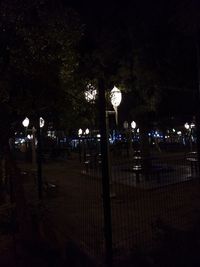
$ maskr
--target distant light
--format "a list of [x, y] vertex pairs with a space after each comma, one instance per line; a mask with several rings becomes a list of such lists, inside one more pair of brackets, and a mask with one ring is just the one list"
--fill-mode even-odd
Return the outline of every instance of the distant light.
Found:
[[97, 134], [97, 138], [100, 138], [102, 136], [99, 134]]
[[29, 140], [32, 139], [33, 139], [33, 135], [28, 134], [27, 137]]
[[88, 127], [85, 131], [85, 134], [88, 135], [90, 131], [89, 131]]
[[140, 131], [138, 127], [137, 132], [138, 134]]
[[137, 122], [133, 121], [131, 123], [131, 128], [134, 129], [136, 128], [136, 123]]
[[113, 107], [118, 107], [120, 105], [122, 98], [122, 94], [120, 90], [115, 86], [114, 87], [111, 91], [110, 95], [111, 101], [111, 105], [112, 103]]
[[177, 131], [177, 134], [180, 135], [183, 133], [181, 131]]
[[39, 120], [40, 128], [44, 127], [45, 122], [43, 118], [41, 116]]
[[26, 117], [23, 121], [22, 123], [24, 127], [28, 127], [29, 123], [29, 119]]
[[196, 127], [195, 126], [194, 122], [193, 124], [192, 122], [190, 126], [192, 127], [190, 128], [192, 128]]
[[172, 131], [175, 132], [177, 131], [173, 128]]
[[190, 127], [188, 123], [186, 122], [184, 125], [184, 127], [188, 130]]
[[128, 129], [129, 124], [128, 123], [127, 121], [124, 121], [123, 125], [124, 129]]
[[78, 131], [78, 135], [81, 136], [83, 132], [84, 131], [80, 128]]
[[96, 99], [97, 95], [97, 91], [93, 85], [89, 84], [87, 86], [87, 90], [85, 92], [85, 97], [86, 101], [91, 102], [92, 102]]

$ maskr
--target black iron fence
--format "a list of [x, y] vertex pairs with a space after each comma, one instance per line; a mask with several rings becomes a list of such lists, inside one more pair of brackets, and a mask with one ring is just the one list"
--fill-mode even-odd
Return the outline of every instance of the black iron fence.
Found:
[[[198, 161], [195, 153], [175, 152], [152, 152], [148, 158], [144, 160], [138, 150], [128, 154], [126, 148], [117, 147], [110, 149], [110, 191], [109, 196], [111, 203], [112, 248], [114, 259], [129, 255], [134, 251], [155, 249], [159, 247], [161, 240], [160, 233], [169, 227], [183, 231], [191, 229], [199, 219], [200, 204]], [[78, 150], [62, 161], [54, 160], [43, 162], [43, 185], [52, 184], [57, 193], [51, 195], [44, 185], [44, 203], [46, 207], [46, 224], [50, 224], [55, 233], [56, 241], [63, 249], [66, 245], [68, 239], [72, 240], [80, 247], [96, 258], [98, 262], [104, 261], [106, 253], [104, 215], [102, 181], [102, 159], [100, 149], [89, 149], [89, 145], [80, 159]], [[25, 179], [31, 179], [31, 183], [24, 183], [27, 198], [32, 195], [28, 193], [37, 190], [36, 172], [31, 163], [19, 163], [21, 169], [33, 174]], [[38, 194], [34, 193], [33, 201]], [[52, 241], [55, 242], [55, 236]]]
[[[179, 229], [189, 229], [198, 219], [199, 213], [195, 212], [199, 209], [199, 176], [196, 155], [193, 153], [153, 153], [149, 159], [150, 163], [147, 170], [143, 170], [142, 159], [138, 152], [128, 157], [126, 153], [121, 151], [118, 155], [116, 151], [110, 155], [111, 166], [110, 173], [111, 174], [110, 189], [113, 246], [114, 257], [121, 254], [127, 253], [139, 248], [144, 249], [149, 249], [155, 247], [160, 243], [156, 236], [160, 225], [167, 225]], [[101, 175], [101, 161], [93, 155], [89, 155], [83, 166], [84, 179], [91, 179], [91, 181], [100, 187]], [[92, 203], [95, 199], [90, 199]]]

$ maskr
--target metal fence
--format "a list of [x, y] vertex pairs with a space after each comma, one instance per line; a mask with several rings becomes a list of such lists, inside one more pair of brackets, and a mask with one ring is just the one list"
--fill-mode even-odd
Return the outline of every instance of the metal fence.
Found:
[[[158, 247], [160, 240], [158, 236], [159, 229], [163, 225], [182, 230], [190, 229], [199, 218], [200, 202], [200, 196], [199, 192], [200, 186], [196, 155], [182, 152], [151, 152], [148, 171], [144, 171], [141, 163], [142, 159], [138, 150], [131, 157], [124, 148], [119, 147], [111, 150], [110, 157], [110, 187], [112, 246], [114, 259], [128, 255], [137, 249], [146, 250]], [[99, 262], [104, 261], [106, 253], [104, 212], [102, 182], [102, 161], [99, 149], [90, 149], [88, 145], [81, 157], [78, 150], [62, 160], [51, 159], [42, 163], [42, 176], [44, 187], [43, 201], [47, 211], [45, 220], [46, 234], [48, 235], [48, 229], [53, 228], [54, 234], [52, 240], [65, 250], [68, 240], [72, 240], [79, 247], [86, 251]], [[29, 176], [30, 182], [24, 183], [27, 198], [37, 190], [37, 174], [30, 163], [18, 163], [21, 169], [33, 173]], [[52, 190], [46, 186], [55, 185]], [[37, 197], [35, 192], [33, 199]]]
[[[156, 247], [159, 243], [157, 236], [157, 232], [161, 224], [184, 230], [190, 229], [198, 219], [198, 213], [196, 212], [199, 208], [199, 176], [196, 158], [186, 153], [155, 153], [150, 157], [151, 165], [147, 173], [143, 171], [139, 160], [141, 160], [137, 153], [135, 157], [127, 157], [126, 152], [111, 154], [111, 167], [110, 196], [111, 202], [113, 249], [114, 257], [121, 255], [127, 254], [136, 249], [150, 249]], [[90, 155], [83, 166], [84, 179], [91, 179], [91, 184], [96, 182], [96, 184], [100, 189], [101, 173], [101, 161], [95, 162], [94, 158]], [[91, 204], [95, 200], [90, 198]], [[96, 225], [99, 223], [97, 219]]]

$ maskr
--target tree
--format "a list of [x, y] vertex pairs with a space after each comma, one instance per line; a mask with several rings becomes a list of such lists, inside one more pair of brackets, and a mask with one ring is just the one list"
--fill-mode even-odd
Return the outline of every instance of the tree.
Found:
[[[5, 89], [1, 91], [0, 100], [5, 105], [0, 107], [7, 111], [3, 113], [5, 120], [1, 122], [4, 124], [8, 117], [11, 121], [26, 115], [33, 116], [37, 113], [43, 116], [61, 111], [60, 106], [66, 105], [66, 100], [70, 103], [75, 101], [68, 93], [73, 92], [74, 88], [71, 88], [74, 81], [74, 76], [79, 62], [77, 50], [79, 41], [82, 35], [82, 30], [78, 16], [72, 9], [65, 8], [60, 2], [52, 1], [43, 1], [35, 0], [30, 3], [24, 0], [18, 1], [8, 1], [1, 1], [0, 16], [0, 23], [1, 43], [0, 41], [1, 57], [0, 62], [1, 78], [0, 85]], [[11, 127], [8, 124], [7, 131]], [[8, 114], [6, 119], [5, 114]]]

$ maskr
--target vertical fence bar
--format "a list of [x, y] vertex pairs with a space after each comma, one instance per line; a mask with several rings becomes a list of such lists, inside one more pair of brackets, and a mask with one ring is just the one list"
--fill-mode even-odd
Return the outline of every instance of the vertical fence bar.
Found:
[[196, 115], [196, 122], [197, 140], [197, 149], [198, 167], [198, 172], [200, 175], [200, 41], [198, 36], [196, 43], [196, 47], [197, 63], [197, 77], [198, 81], [197, 98]]
[[38, 186], [38, 195], [39, 199], [42, 199], [43, 195], [42, 188], [42, 183], [43, 185], [42, 180], [42, 154], [41, 139], [41, 135], [40, 122], [40, 118], [38, 115], [37, 120], [37, 170]]
[[101, 78], [99, 81], [98, 87], [99, 91], [99, 100], [100, 122], [101, 145], [102, 169], [102, 196], [103, 200], [104, 220], [104, 226], [106, 257], [106, 262], [108, 266], [112, 266], [112, 231], [111, 212], [110, 191], [110, 162], [109, 153], [108, 136], [108, 132], [106, 120], [106, 109], [105, 88], [104, 82]]

